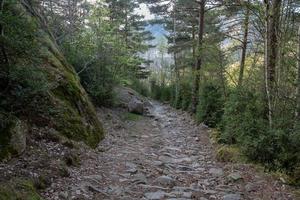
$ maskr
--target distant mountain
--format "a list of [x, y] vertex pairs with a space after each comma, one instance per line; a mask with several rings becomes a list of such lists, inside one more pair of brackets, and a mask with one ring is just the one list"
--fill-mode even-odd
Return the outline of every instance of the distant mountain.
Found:
[[154, 24], [156, 25], [148, 25], [146, 28], [146, 30], [150, 31], [156, 39], [156, 40], [164, 36], [165, 35], [169, 34], [168, 33], [164, 28], [163, 26], [159, 24]]

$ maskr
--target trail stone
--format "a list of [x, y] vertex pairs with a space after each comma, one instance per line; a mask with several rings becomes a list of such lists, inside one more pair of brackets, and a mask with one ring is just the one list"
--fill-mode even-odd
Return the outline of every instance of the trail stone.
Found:
[[192, 198], [192, 192], [184, 192], [182, 196], [182, 197], [187, 198]]
[[140, 184], [147, 184], [147, 179], [145, 175], [140, 173], [139, 173], [135, 175], [133, 182]]
[[230, 174], [226, 177], [230, 180], [233, 181], [237, 181], [242, 179], [242, 177], [240, 173], [239, 172], [235, 172]]
[[66, 192], [60, 192], [59, 194], [59, 198], [63, 200], [67, 200], [68, 198], [68, 193]]
[[153, 165], [158, 166], [158, 167], [163, 165], [163, 162], [159, 161], [155, 161], [154, 160]]
[[167, 176], [161, 176], [157, 178], [156, 178], [154, 182], [157, 184], [159, 184], [159, 185], [167, 187], [168, 186], [174, 186], [175, 184], [175, 182], [171, 177]]
[[241, 200], [241, 195], [237, 194], [228, 194], [224, 196], [223, 199], [224, 200]]
[[219, 177], [224, 175], [223, 169], [219, 168], [211, 168], [209, 171], [210, 174], [216, 177]]
[[159, 200], [165, 197], [166, 193], [162, 191], [158, 191], [156, 192], [151, 192], [145, 193], [145, 197], [150, 200]]
[[245, 186], [245, 190], [248, 192], [253, 192], [257, 190], [257, 186], [253, 183], [249, 183]]
[[132, 113], [139, 114], [141, 114], [141, 116], [144, 112], [144, 107], [143, 102], [137, 99], [133, 98], [129, 103], [128, 106], [128, 111]]

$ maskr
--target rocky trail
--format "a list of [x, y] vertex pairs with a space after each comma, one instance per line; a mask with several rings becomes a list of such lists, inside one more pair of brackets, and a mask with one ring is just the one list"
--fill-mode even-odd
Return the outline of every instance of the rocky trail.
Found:
[[49, 199], [122, 199], [126, 200], [143, 199], [161, 199], [178, 200], [197, 199], [201, 200], [210, 199], [236, 200], [243, 199], [276, 199], [280, 200], [293, 199], [286, 186], [268, 176], [255, 172], [254, 168], [247, 165], [227, 164], [215, 162], [213, 148], [210, 142], [207, 128], [203, 126], [197, 126], [187, 113], [175, 110], [168, 106], [155, 103], [149, 117], [136, 117], [135, 119], [125, 120], [122, 111], [105, 109], [99, 111], [107, 133], [106, 139], [101, 143], [96, 151], [88, 150], [81, 152], [82, 166], [71, 170], [69, 178], [61, 179], [52, 185], [44, 194]]
[[84, 200], [136, 200], [141, 199], [158, 200], [162, 199], [175, 200], [186, 200], [190, 199], [207, 200], [221, 199], [226, 200], [252, 199], [263, 200], [276, 199], [281, 200], [298, 199], [291, 195], [291, 189], [281, 182], [262, 172], [257, 172], [254, 167], [248, 164], [221, 163], [216, 161], [214, 154], [214, 149], [209, 138], [209, 129], [203, 125], [197, 125], [187, 113], [173, 109], [169, 106], [154, 102], [148, 116], [129, 114], [126, 109], [116, 108], [112, 109], [104, 108], [98, 109], [98, 115], [103, 124], [107, 134], [105, 138], [94, 151], [82, 143], [73, 143], [51, 137], [48, 129], [44, 131], [40, 130], [33, 132], [28, 140], [28, 148], [25, 154], [5, 164], [0, 164], [1, 181], [9, 180], [15, 177], [30, 177], [38, 180], [36, 185], [40, 188], [41, 195], [47, 200], [67, 200], [71, 199]]

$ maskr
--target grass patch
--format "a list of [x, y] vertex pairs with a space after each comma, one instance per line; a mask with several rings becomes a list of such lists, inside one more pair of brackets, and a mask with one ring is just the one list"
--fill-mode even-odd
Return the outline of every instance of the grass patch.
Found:
[[42, 199], [37, 192], [32, 181], [24, 179], [15, 179], [8, 182], [9, 183], [1, 184], [0, 187], [0, 200], [42, 200]]
[[225, 162], [233, 162], [231, 163], [245, 162], [246, 160], [246, 159], [241, 153], [238, 147], [225, 145], [221, 145], [223, 146], [219, 146], [216, 153], [216, 157], [218, 161]]
[[219, 143], [220, 134], [219, 130], [216, 129], [212, 129], [210, 133], [210, 136], [212, 144], [215, 146], [216, 154], [216, 159], [221, 162], [243, 163], [245, 163], [247, 162], [247, 158], [242, 154], [240, 149], [238, 146], [234, 145], [224, 145]]
[[124, 113], [122, 117], [123, 120], [126, 121], [137, 121], [141, 119], [142, 117], [143, 116], [132, 113], [126, 112], [128, 113]]

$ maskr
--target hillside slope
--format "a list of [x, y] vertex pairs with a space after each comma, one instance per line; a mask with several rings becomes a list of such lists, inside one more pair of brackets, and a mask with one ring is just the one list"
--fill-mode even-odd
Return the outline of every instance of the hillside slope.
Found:
[[[31, 1], [23, 1], [9, 2], [4, 5], [4, 12], [5, 20], [15, 20], [16, 23], [22, 24], [24, 30], [18, 30], [11, 26], [4, 27], [6, 35], [1, 38], [1, 45], [5, 47], [10, 62], [2, 62], [3, 68], [7, 68], [9, 72], [6, 79], [1, 77], [1, 90], [0, 115], [1, 119], [0, 150], [0, 158], [11, 157], [11, 155], [22, 153], [26, 147], [26, 143], [24, 134], [30, 131], [31, 126], [46, 127], [53, 132], [57, 133], [77, 141], [82, 141], [92, 147], [96, 147], [103, 136], [103, 128], [96, 115], [95, 110], [80, 82], [75, 70], [68, 63], [53, 40], [42, 18], [37, 13]], [[28, 45], [29, 49], [25, 46], [28, 38], [35, 43]], [[20, 40], [19, 43], [23, 49], [16, 45], [16, 39]], [[18, 74], [22, 74], [25, 77], [20, 78]]]

